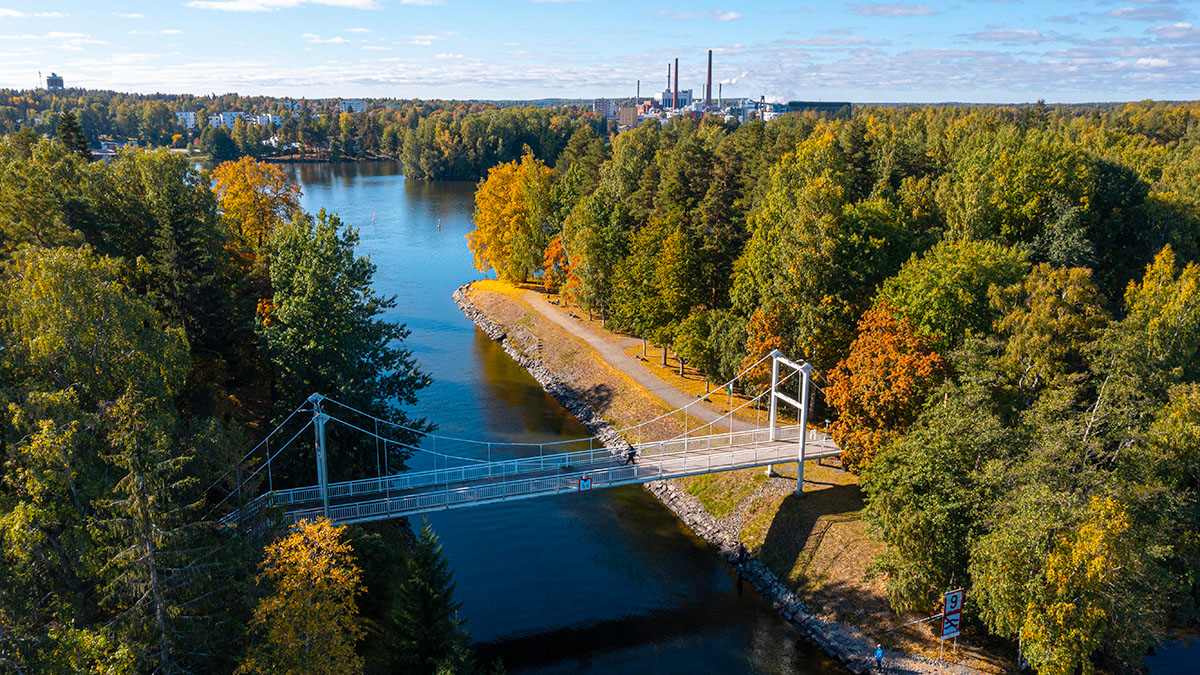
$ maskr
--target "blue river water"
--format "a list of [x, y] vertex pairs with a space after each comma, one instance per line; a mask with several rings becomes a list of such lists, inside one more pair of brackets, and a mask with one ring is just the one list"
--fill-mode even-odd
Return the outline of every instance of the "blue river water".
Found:
[[[843, 672], [839, 666], [808, 644], [715, 554], [642, 488], [630, 487], [436, 513], [429, 517], [455, 573], [456, 596], [463, 604], [462, 615], [484, 662], [500, 657], [510, 673], [596, 672], [801, 673]], [[360, 230], [360, 250], [378, 266], [374, 285], [381, 295], [396, 295], [397, 306], [388, 317], [406, 324], [412, 332], [406, 343], [434, 381], [410, 412], [437, 423], [440, 434], [491, 440], [546, 442], [588, 435], [579, 423], [461, 313], [449, 296], [458, 286], [478, 277], [464, 236], [471, 230], [474, 184], [407, 181], [393, 163], [293, 164], [285, 168], [303, 187], [303, 205], [310, 213], [324, 207]], [[435, 461], [418, 455], [409, 464], [429, 469]]]

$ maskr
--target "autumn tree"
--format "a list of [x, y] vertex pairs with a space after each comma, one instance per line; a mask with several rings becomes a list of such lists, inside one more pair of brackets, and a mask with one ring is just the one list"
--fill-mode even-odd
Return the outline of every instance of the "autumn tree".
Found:
[[361, 576], [351, 545], [346, 541], [344, 527], [323, 519], [298, 521], [287, 534], [266, 548], [260, 568], [259, 582], [270, 586], [268, 594], [259, 601], [250, 623], [256, 637], [238, 673], [278, 673], [282, 675], [359, 673], [363, 664], [354, 647], [364, 633], [358, 615], [357, 598], [362, 591]]
[[300, 210], [300, 188], [275, 165], [262, 162], [249, 157], [244, 157], [235, 162], [226, 162], [216, 167], [212, 172], [213, 185], [224, 219], [243, 246], [257, 255], [264, 251], [274, 231], [283, 224], [291, 220]]
[[563, 245], [562, 236], [557, 236], [550, 241], [544, 252], [542, 272], [543, 287], [549, 293], [560, 291], [570, 278], [571, 270], [569, 258]]
[[931, 392], [945, 377], [947, 366], [943, 358], [934, 351], [932, 339], [919, 333], [905, 317], [896, 317], [890, 305], [882, 302], [864, 314], [858, 325], [858, 334], [845, 357], [830, 374], [825, 400], [837, 411], [838, 417], [829, 430], [842, 452], [842, 462], [852, 469], [861, 469], [885, 445], [907, 429]]
[[523, 281], [542, 269], [545, 249], [554, 231], [562, 225], [550, 221], [549, 195], [553, 172], [528, 152], [521, 159], [493, 167], [476, 191], [475, 229], [467, 235], [468, 244], [474, 256], [476, 268], [482, 272], [492, 270], [502, 278], [511, 281]]

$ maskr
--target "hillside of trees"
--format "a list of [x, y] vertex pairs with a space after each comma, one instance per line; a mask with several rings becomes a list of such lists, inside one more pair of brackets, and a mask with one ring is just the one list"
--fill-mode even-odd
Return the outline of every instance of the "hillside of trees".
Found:
[[[406, 174], [415, 179], [478, 180], [495, 164], [519, 158], [526, 146], [539, 156], [553, 163], [575, 130], [589, 126], [602, 137], [610, 133], [607, 121], [575, 107], [498, 107], [494, 104], [474, 102], [371, 99], [364, 112], [342, 112], [335, 101], [314, 101], [241, 96], [234, 94], [204, 96], [123, 94], [118, 92], [69, 89], [61, 92], [0, 90], [0, 134], [7, 135], [26, 128], [41, 136], [56, 137], [63, 113], [71, 113], [78, 120], [89, 147], [99, 149], [101, 139], [135, 139], [141, 147], [192, 148], [211, 158], [213, 165], [247, 156], [256, 158], [295, 157], [330, 160], [388, 158], [403, 160]], [[282, 121], [276, 125], [257, 125], [239, 121], [231, 128], [208, 125], [208, 115], [228, 111], [278, 115]], [[177, 123], [175, 112], [195, 112], [198, 126], [190, 131]]]
[[[415, 537], [404, 522], [341, 528], [324, 521], [289, 528], [269, 520], [251, 528], [217, 525], [216, 518], [239, 504], [238, 477], [264, 458], [242, 454], [315, 390], [411, 428], [428, 428], [424, 420], [410, 420], [403, 410], [430, 381], [403, 345], [406, 329], [379, 318], [395, 302], [372, 291], [373, 264], [356, 254], [357, 233], [332, 214], [302, 212], [297, 188], [277, 168], [248, 158], [201, 173], [187, 157], [165, 151], [124, 150], [112, 163], [88, 162], [86, 145], [42, 139], [27, 127], [0, 140], [0, 584], [0, 671], [57, 673], [302, 672], [470, 672], [473, 667], [450, 590], [453, 584], [431, 530]], [[310, 481], [311, 459], [279, 457], [272, 478], [277, 486]], [[355, 477], [366, 475], [357, 447], [331, 441], [329, 463]], [[403, 466], [407, 453], [393, 444], [389, 466]], [[64, 138], [78, 138], [78, 129], [64, 128]]]
[[894, 608], [934, 613], [942, 591], [968, 588], [967, 618], [987, 632], [1013, 641], [1039, 673], [1090, 672], [1093, 666], [1137, 670], [1148, 645], [1173, 626], [1194, 625], [1200, 603], [1200, 268], [1200, 105], [1144, 102], [1109, 109], [1049, 106], [858, 108], [849, 121], [793, 116], [735, 126], [711, 118], [647, 123], [604, 144], [579, 135], [553, 164], [531, 155], [492, 168], [476, 194], [476, 230], [467, 238], [479, 268], [516, 282], [534, 279], [616, 328], [666, 347], [719, 383], [775, 347], [815, 366], [818, 415], [830, 418], [846, 466], [861, 473], [871, 530], [888, 546], [879, 561]]

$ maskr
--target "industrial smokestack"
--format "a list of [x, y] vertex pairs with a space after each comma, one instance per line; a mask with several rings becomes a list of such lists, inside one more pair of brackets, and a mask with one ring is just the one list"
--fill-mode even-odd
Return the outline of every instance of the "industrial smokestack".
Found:
[[666, 87], [666, 91], [670, 91], [671, 87], [672, 75], [671, 64], [672, 63], [668, 62], [668, 73]]
[[641, 79], [637, 80], [637, 93], [635, 97], [635, 104], [637, 104], [640, 99], [640, 80]]
[[679, 85], [678, 81], [679, 77], [678, 70], [678, 58], [675, 58], [674, 77], [673, 108], [678, 109]]
[[711, 90], [712, 80], [712, 52], [711, 48], [708, 52], [707, 82], [705, 92], [705, 103], [706, 107], [712, 104]]

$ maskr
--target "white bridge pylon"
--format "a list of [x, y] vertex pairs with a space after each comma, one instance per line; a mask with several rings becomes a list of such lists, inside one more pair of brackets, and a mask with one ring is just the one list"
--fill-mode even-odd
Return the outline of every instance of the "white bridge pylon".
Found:
[[[718, 416], [703, 402], [720, 388], [688, 405], [633, 426], [600, 436], [539, 444], [461, 439], [407, 427], [366, 413], [315, 393], [245, 457], [251, 466], [236, 466], [237, 486], [209, 512], [227, 509], [220, 521], [231, 524], [275, 506], [288, 521], [324, 516], [341, 523], [356, 523], [534, 497], [643, 483], [656, 480], [747, 468], [798, 462], [797, 493], [803, 493], [803, 461], [832, 456], [841, 452], [825, 432], [807, 429], [812, 367], [793, 361], [777, 350], [748, 367], [723, 386], [728, 391], [729, 411]], [[331, 421], [376, 440], [378, 469], [376, 477], [340, 482], [330, 482], [326, 428]], [[317, 484], [276, 490], [271, 465], [311, 425], [313, 429]], [[770, 358], [771, 367], [770, 387], [734, 408], [732, 386]], [[386, 467], [390, 445], [433, 456], [435, 469], [393, 473]], [[309, 410], [313, 417], [284, 444], [271, 451], [270, 441], [296, 413]], [[779, 424], [779, 401], [797, 409], [797, 424]], [[242, 487], [265, 482], [266, 493], [243, 502]], [[390, 429], [419, 439], [416, 444], [406, 443], [391, 436]], [[681, 416], [684, 433], [670, 433], [675, 415]], [[798, 399], [787, 394], [783, 388], [794, 378]], [[228, 505], [236, 493], [236, 509]]]

